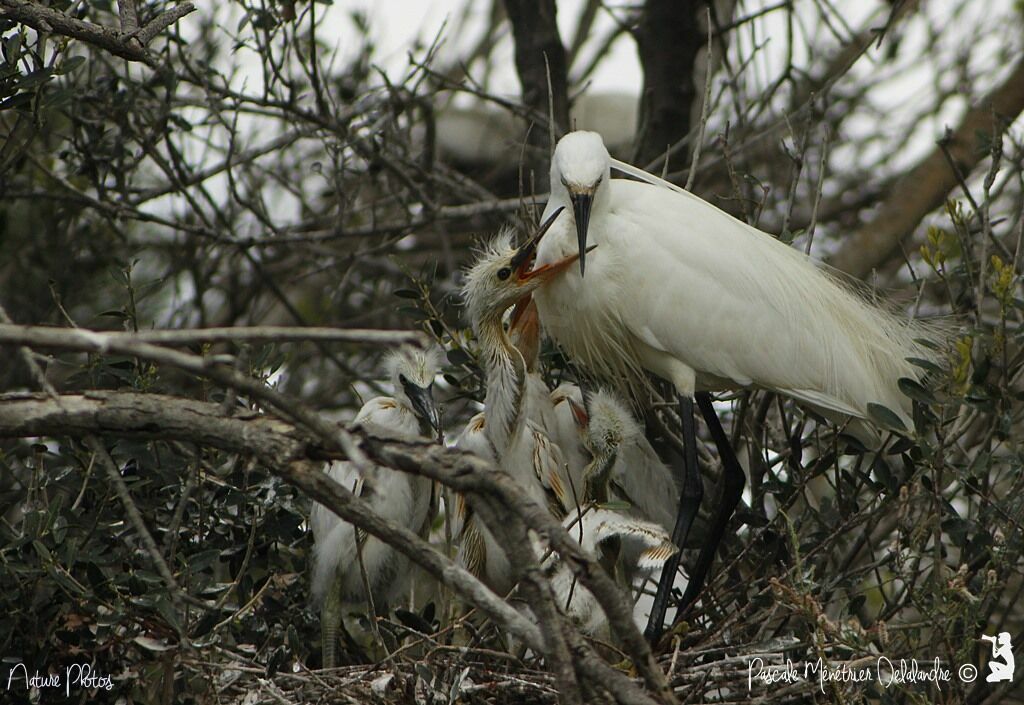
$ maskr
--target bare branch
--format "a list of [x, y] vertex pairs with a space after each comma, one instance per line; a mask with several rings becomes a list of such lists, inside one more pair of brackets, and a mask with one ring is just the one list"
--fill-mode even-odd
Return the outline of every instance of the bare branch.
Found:
[[[556, 4], [554, 0], [542, 0], [538, 2], [527, 2], [523, 0], [505, 0], [505, 8], [512, 25], [515, 44], [515, 63], [522, 88], [523, 102], [538, 114], [548, 115], [549, 74], [556, 134], [560, 134], [569, 129], [568, 79], [565, 49], [561, 41], [556, 21]], [[554, 146], [547, 144], [547, 130], [534, 129], [529, 131], [529, 143], [536, 148], [532, 160], [538, 183], [545, 182], [546, 169], [541, 166]]]
[[[930, 154], [896, 183], [874, 217], [846, 240], [842, 247], [830, 261], [831, 265], [856, 277], [863, 277], [900, 252], [900, 246], [927, 214], [942, 204], [957, 184], [957, 175], [949, 166], [941, 146], [937, 146]], [[969, 173], [988, 152], [979, 148], [979, 135], [988, 135], [987, 139], [998, 139], [1004, 129], [1024, 111], [1024, 58], [1017, 63], [1005, 81], [966, 113], [960, 124], [943, 142], [963, 174]]]
[[633, 163], [646, 164], [662, 154], [689, 133], [693, 102], [699, 98], [694, 82], [694, 71], [698, 52], [705, 43], [705, 36], [698, 20], [698, 9], [705, 4], [702, 0], [647, 0], [635, 32], [637, 47], [644, 75], [644, 82], [640, 100], [640, 124], [634, 149]]
[[395, 526], [375, 513], [360, 500], [320, 471], [323, 462], [310, 460], [311, 455], [326, 458], [325, 450], [292, 425], [264, 414], [246, 413], [225, 417], [220, 405], [159, 395], [124, 392], [91, 392], [80, 395], [64, 395], [54, 400], [38, 395], [13, 394], [0, 396], [0, 437], [64, 436], [89, 438], [94, 434], [111, 434], [124, 438], [176, 440], [192, 442], [232, 452], [256, 455], [270, 470], [288, 480], [343, 518], [396, 548], [495, 621], [524, 640], [532, 648], [541, 650], [543, 643], [537, 628], [466, 572], [412, 532]]
[[[156, 60], [145, 47], [159, 33], [178, 20], [196, 9], [192, 2], [185, 2], [161, 14], [140, 30], [136, 27], [129, 30], [124, 24], [120, 30], [77, 19], [62, 12], [29, 0], [0, 0], [0, 15], [21, 23], [41, 32], [54, 33], [77, 39], [94, 45], [124, 59], [142, 62], [154, 67]], [[128, 16], [123, 9], [125, 3], [121, 3], [123, 24]]]
[[[275, 326], [257, 326], [253, 327], [224, 327], [197, 329], [149, 330], [136, 332], [76, 330], [78, 335], [86, 336], [100, 346], [109, 345], [116, 341], [120, 344], [142, 343], [158, 345], [185, 346], [206, 343], [241, 342], [284, 343], [309, 341], [375, 345], [427, 344], [428, 340], [424, 334], [414, 331]], [[12, 329], [27, 331], [28, 337], [40, 341], [44, 339], [34, 337], [35, 332], [54, 333], [70, 329], [42, 328], [0, 324], [0, 342], [8, 335], [18, 335]], [[53, 347], [64, 347], [57, 342]]]

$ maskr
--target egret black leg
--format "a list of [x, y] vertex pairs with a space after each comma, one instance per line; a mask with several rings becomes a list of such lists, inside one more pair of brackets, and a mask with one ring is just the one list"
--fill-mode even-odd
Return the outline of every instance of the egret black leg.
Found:
[[682, 424], [684, 451], [683, 483], [676, 522], [672, 536], [673, 543], [681, 549], [664, 566], [658, 586], [645, 634], [646, 638], [652, 642], [658, 639], [661, 635], [669, 598], [678, 571], [682, 550], [700, 506], [703, 494], [703, 487], [697, 462], [695, 426], [693, 410], [693, 400], [689, 398], [679, 397], [679, 406]]
[[709, 527], [709, 534], [703, 544], [697, 560], [690, 575], [690, 579], [676, 615], [677, 622], [685, 609], [695, 601], [704, 584], [711, 565], [726, 528], [741, 498], [745, 484], [745, 476], [727, 436], [722, 427], [709, 394], [703, 391], [695, 395], [698, 407], [715, 444], [723, 465], [723, 472], [719, 486], [716, 492], [716, 508]]

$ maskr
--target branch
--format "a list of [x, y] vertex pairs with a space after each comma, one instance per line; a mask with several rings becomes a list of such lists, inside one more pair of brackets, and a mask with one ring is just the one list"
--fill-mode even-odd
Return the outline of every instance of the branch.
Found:
[[[538, 114], [549, 115], [548, 88], [550, 82], [556, 136], [569, 128], [569, 110], [566, 53], [558, 32], [555, 0], [542, 0], [535, 2], [524, 0], [504, 0], [506, 11], [512, 25], [515, 48], [515, 64], [522, 88], [523, 102]], [[529, 132], [529, 143], [537, 148], [531, 161], [544, 165], [554, 145], [548, 143], [548, 131], [537, 126]], [[539, 182], [546, 173], [546, 168], [536, 169]]]
[[[121, 3], [122, 30], [80, 20], [65, 13], [37, 3], [31, 0], [0, 0], [0, 15], [23, 24], [43, 33], [53, 33], [81, 40], [107, 51], [116, 56], [132, 61], [139, 61], [151, 66], [156, 66], [156, 60], [146, 47], [156, 35], [178, 20], [196, 9], [192, 2], [185, 2], [163, 13], [154, 19], [144, 28], [131, 27], [133, 17], [137, 24], [133, 3]], [[132, 10], [125, 11], [127, 5]]]
[[1024, 111], [1024, 59], [1020, 59], [1006, 80], [966, 113], [959, 126], [950, 134], [922, 161], [896, 182], [874, 217], [846, 240], [841, 248], [830, 261], [831, 265], [854, 276], [862, 278], [900, 252], [901, 245], [911, 234], [925, 216], [943, 203], [958, 183], [956, 171], [951, 169], [943, 148], [951, 155], [961, 174], [968, 174], [989, 151], [979, 147], [982, 140], [999, 139], [1003, 130]]
[[633, 163], [646, 164], [658, 157], [689, 133], [692, 106], [698, 95], [694, 82], [694, 71], [697, 55], [706, 40], [698, 19], [698, 8], [706, 4], [700, 0], [647, 0], [634, 34], [644, 78], [640, 101], [639, 127], [634, 150]]
[[[427, 344], [427, 336], [415, 331], [360, 329], [348, 329], [321, 327], [257, 326], [253, 327], [216, 327], [201, 329], [151, 330], [135, 332], [113, 332], [76, 329], [79, 334], [85, 334], [100, 347], [136, 343], [176, 346], [186, 346], [204, 343], [249, 342], [279, 343], [313, 341], [378, 345]], [[63, 344], [54, 343], [51, 334], [64, 335], [69, 329], [63, 328], [47, 328], [0, 324], [0, 342], [7, 342], [10, 336], [18, 337], [24, 333], [31, 344], [46, 346], [53, 342], [54, 347], [67, 347]]]
[[[203, 376], [250, 395], [289, 420], [309, 430], [327, 451], [339, 450], [358, 467], [365, 467], [370, 461], [436, 480], [454, 489], [514, 508], [529, 528], [542, 533], [585, 587], [594, 595], [644, 680], [662, 702], [674, 703], [674, 697], [648, 646], [633, 621], [632, 613], [615, 584], [599, 565], [589, 559], [556, 519], [537, 503], [507, 474], [496, 471], [487, 461], [430, 443], [389, 443], [363, 436], [358, 443], [351, 432], [326, 421], [300, 403], [268, 387], [260, 381], [225, 368], [216, 356], [192, 355], [128, 339], [114, 338], [79, 329], [52, 329], [24, 326], [0, 326], [0, 343], [38, 347], [131, 355]], [[281, 468], [282, 458], [295, 457], [276, 454], [263, 457], [269, 468], [336, 512], [339, 516], [387, 542], [390, 535], [378, 534], [367, 522], [365, 515], [349, 510], [355, 498], [322, 473], [302, 469], [300, 460]], [[436, 563], [433, 568], [398, 545], [394, 546], [442, 580]], [[66, 435], [70, 427], [54, 427], [44, 434], [39, 428], [32, 435]], [[151, 432], [138, 417], [131, 417], [130, 431]], [[410, 531], [404, 538], [415, 537]]]
[[56, 399], [30, 394], [0, 395], [0, 438], [45, 436], [90, 438], [94, 433], [141, 440], [178, 440], [217, 448], [230, 452], [255, 455], [275, 474], [292, 483], [345, 520], [394, 547], [508, 631], [515, 634], [532, 648], [542, 652], [543, 642], [537, 628], [475, 578], [409, 530], [400, 528], [379, 516], [361, 500], [319, 470], [328, 453], [292, 425], [267, 415], [250, 412], [226, 417], [220, 405], [160, 395], [105, 391], [61, 396]]

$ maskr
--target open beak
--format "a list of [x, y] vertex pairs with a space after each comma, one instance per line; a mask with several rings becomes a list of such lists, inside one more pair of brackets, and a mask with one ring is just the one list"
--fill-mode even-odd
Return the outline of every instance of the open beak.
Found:
[[414, 411], [423, 424], [432, 431], [431, 436], [441, 437], [441, 423], [440, 414], [433, 397], [433, 383], [423, 388], [406, 380], [402, 382], [404, 392], [411, 403]]
[[578, 260], [582, 261], [582, 257], [587, 252], [591, 251], [597, 247], [596, 243], [585, 250], [568, 256], [560, 260], [537, 268], [520, 276], [520, 281], [527, 282], [536, 279], [542, 284], [557, 275], [565, 271]]
[[577, 402], [572, 397], [567, 397], [566, 399], [572, 412], [576, 425], [582, 430], [587, 428], [589, 424], [589, 415], [583, 405]]
[[587, 238], [590, 214], [593, 201], [593, 192], [576, 192], [570, 191], [570, 198], [573, 208], [578, 241], [578, 247], [581, 279], [585, 272], [585, 256], [587, 251]]
[[523, 275], [527, 273], [532, 265], [537, 248], [541, 240], [546, 233], [564, 210], [564, 207], [559, 207], [540, 227], [534, 236], [520, 247], [514, 255], [511, 261], [511, 266], [516, 272], [520, 279], [524, 279]]
[[540, 334], [539, 314], [532, 295], [528, 294], [516, 303], [511, 317], [509, 331], [514, 344], [519, 350], [526, 362], [529, 371], [533, 371], [530, 366], [535, 364], [539, 352]]

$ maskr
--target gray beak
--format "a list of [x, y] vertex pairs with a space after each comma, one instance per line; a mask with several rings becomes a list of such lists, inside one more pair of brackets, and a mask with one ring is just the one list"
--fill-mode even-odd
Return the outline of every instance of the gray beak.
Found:
[[573, 208], [578, 240], [579, 261], [581, 277], [585, 275], [585, 257], [587, 249], [587, 234], [591, 209], [593, 198], [592, 194], [586, 193], [578, 194], [570, 193], [570, 198]]
[[428, 428], [430, 437], [440, 437], [441, 431], [441, 423], [440, 414], [433, 397], [433, 383], [424, 388], [417, 386], [403, 377], [401, 381], [404, 391], [421, 423]]

